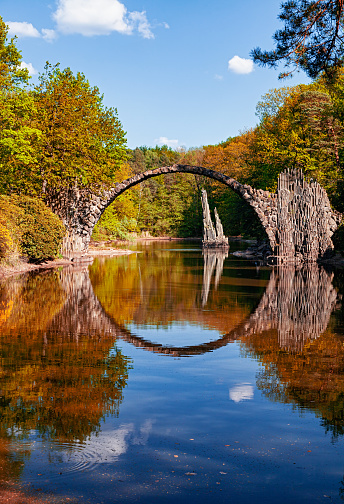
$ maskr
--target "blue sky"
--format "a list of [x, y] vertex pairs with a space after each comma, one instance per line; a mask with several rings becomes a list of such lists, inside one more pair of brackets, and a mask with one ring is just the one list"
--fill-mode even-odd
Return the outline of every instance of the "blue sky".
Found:
[[33, 74], [33, 80], [37, 80], [37, 73], [42, 71], [47, 60], [53, 64], [59, 62], [62, 68], [69, 67], [75, 72], [82, 71], [92, 85], [96, 85], [104, 95], [104, 103], [108, 106], [116, 107], [127, 136], [129, 147], [166, 143], [173, 148], [184, 147], [188, 148], [217, 143], [256, 125], [255, 107], [261, 96], [273, 88], [308, 81], [302, 72], [289, 81], [278, 81], [278, 70], [259, 68], [250, 61], [250, 52], [256, 45], [268, 50], [273, 48], [272, 35], [278, 27], [279, 0], [211, 0], [173, 0], [0, 0], [0, 15], [10, 27], [10, 34], [18, 36], [17, 45], [22, 52], [23, 60]]

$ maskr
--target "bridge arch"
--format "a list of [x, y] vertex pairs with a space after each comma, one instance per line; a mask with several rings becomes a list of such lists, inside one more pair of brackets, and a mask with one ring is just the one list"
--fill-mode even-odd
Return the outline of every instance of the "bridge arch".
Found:
[[[274, 195], [267, 191], [257, 190], [248, 185], [242, 184], [232, 178], [214, 170], [199, 166], [175, 164], [174, 165], [161, 167], [156, 169], [137, 174], [119, 183], [116, 183], [111, 189], [104, 191], [101, 196], [93, 195], [89, 195], [88, 207], [90, 212], [83, 211], [77, 217], [75, 225], [67, 226], [68, 229], [73, 228], [72, 235], [75, 240], [76, 235], [82, 236], [82, 242], [80, 246], [81, 251], [87, 250], [89, 241], [94, 227], [105, 210], [116, 198], [127, 190], [151, 178], [166, 174], [181, 173], [187, 173], [204, 176], [215, 180], [225, 185], [232, 190], [251, 206], [254, 208], [266, 232], [272, 248], [275, 246], [275, 238], [274, 221], [271, 214], [277, 212], [273, 209], [276, 205]], [[270, 209], [270, 216], [267, 210], [268, 206]]]
[[214, 179], [225, 185], [236, 193], [254, 209], [268, 237], [273, 254], [279, 264], [290, 262], [313, 262], [325, 256], [333, 247], [331, 237], [341, 221], [342, 215], [332, 210], [326, 191], [313, 180], [308, 185], [301, 171], [286, 171], [280, 174], [276, 193], [255, 189], [221, 173], [204, 167], [178, 164], [174, 164], [141, 173], [115, 184], [112, 188], [96, 192], [88, 188], [69, 188], [63, 191], [55, 191], [51, 189], [47, 191], [47, 203], [62, 220], [67, 228], [67, 233], [62, 249], [63, 256], [70, 257], [87, 252], [91, 236], [95, 225], [107, 207], [121, 194], [130, 188], [150, 178], [165, 174], [178, 173], [189, 173]]

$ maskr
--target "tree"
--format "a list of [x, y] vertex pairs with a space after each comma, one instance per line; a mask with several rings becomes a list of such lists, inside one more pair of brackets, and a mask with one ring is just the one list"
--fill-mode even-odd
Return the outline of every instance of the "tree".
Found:
[[19, 255], [25, 256], [32, 262], [39, 262], [47, 259], [51, 259], [57, 256], [65, 233], [65, 229], [59, 218], [38, 198], [33, 198], [23, 195], [0, 195], [0, 258], [5, 257], [7, 261], [13, 259], [17, 259]]
[[1, 91], [7, 90], [11, 91], [28, 82], [28, 73], [27, 69], [21, 68], [21, 54], [15, 44], [15, 38], [13, 38], [9, 41], [7, 40], [8, 28], [0, 15], [0, 87]]
[[40, 132], [34, 124], [33, 119], [35, 108], [34, 100], [28, 89], [29, 76], [27, 70], [21, 67], [21, 53], [16, 47], [14, 38], [7, 40], [8, 29], [0, 16], [0, 176], [0, 193], [25, 192], [34, 192], [36, 177], [34, 168], [37, 162], [36, 153], [36, 146], [40, 136]]
[[333, 81], [339, 69], [343, 67], [344, 61], [344, 34], [343, 30], [344, 14], [344, 0], [289, 0], [281, 4], [281, 12], [278, 17], [284, 24], [284, 28], [276, 31], [273, 37], [276, 44], [276, 49], [272, 51], [262, 51], [259, 47], [254, 49], [251, 53], [254, 61], [260, 65], [275, 68], [280, 62], [284, 62], [286, 68], [291, 69], [280, 74], [280, 79], [289, 76], [296, 70], [302, 69], [310, 78], [315, 78], [324, 71], [329, 81]]
[[278, 109], [273, 108], [273, 113], [267, 113], [271, 102], [275, 104], [274, 95], [280, 96], [280, 90], [273, 90], [265, 95], [259, 105], [261, 121], [255, 130], [253, 140], [250, 145], [252, 164], [256, 168], [252, 170], [250, 184], [256, 187], [260, 180], [270, 180], [270, 190], [275, 189], [273, 185], [277, 180], [278, 175], [284, 168], [300, 168], [307, 174], [316, 178], [327, 189], [333, 191], [336, 185], [336, 181], [340, 174], [340, 149], [342, 145], [342, 129], [340, 123], [335, 116], [334, 103], [327, 91], [316, 83], [309, 85], [301, 85], [288, 89], [283, 102]]
[[53, 66], [47, 63], [45, 71], [40, 77], [40, 84], [34, 89], [34, 95], [37, 108], [37, 125], [42, 133], [41, 149], [39, 157], [40, 174], [44, 190], [46, 186], [56, 189], [63, 187], [90, 187], [94, 189], [110, 185], [115, 179], [117, 171], [126, 157], [125, 146], [125, 133], [119, 120], [116, 109], [104, 107], [103, 98], [97, 87], [92, 87], [82, 73], [74, 75], [69, 68], [60, 71], [59, 65]]

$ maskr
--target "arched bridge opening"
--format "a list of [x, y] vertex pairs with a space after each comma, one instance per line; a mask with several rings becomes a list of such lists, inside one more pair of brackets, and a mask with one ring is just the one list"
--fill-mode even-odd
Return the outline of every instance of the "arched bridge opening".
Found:
[[307, 183], [301, 171], [286, 171], [280, 174], [276, 193], [253, 188], [217, 171], [199, 166], [175, 164], [137, 174], [107, 189], [97, 193], [88, 188], [69, 188], [63, 192], [51, 190], [47, 192], [47, 201], [52, 210], [60, 216], [67, 229], [67, 234], [63, 246], [63, 254], [68, 257], [87, 252], [89, 243], [93, 229], [104, 211], [116, 198], [127, 190], [153, 177], [174, 173], [188, 173], [204, 176], [215, 180], [223, 184], [233, 191], [254, 209], [265, 231], [277, 263], [313, 262], [327, 255], [333, 248], [331, 237], [341, 221], [342, 215], [332, 210], [325, 190], [315, 182]]

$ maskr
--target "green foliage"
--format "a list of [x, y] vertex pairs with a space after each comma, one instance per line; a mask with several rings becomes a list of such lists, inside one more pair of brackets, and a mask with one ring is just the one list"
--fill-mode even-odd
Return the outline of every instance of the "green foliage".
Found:
[[31, 261], [40, 261], [56, 257], [60, 248], [65, 232], [65, 228], [60, 220], [42, 201], [28, 197], [14, 197], [15, 204], [25, 211], [25, 219], [19, 222], [19, 226], [21, 230], [21, 249], [24, 254], [28, 256]]
[[265, 95], [259, 104], [260, 123], [256, 129], [250, 147], [251, 168], [248, 182], [257, 187], [265, 180], [267, 185], [261, 188], [272, 189], [280, 172], [287, 168], [300, 168], [309, 176], [317, 179], [331, 195], [337, 192], [337, 182], [341, 177], [342, 170], [340, 160], [343, 138], [342, 124], [336, 116], [335, 103], [327, 90], [322, 87], [320, 83], [315, 83], [307, 86], [303, 85], [292, 88], [284, 88], [284, 99], [275, 106], [276, 101], [280, 96], [280, 90], [273, 90]]
[[0, 176], [0, 193], [25, 192], [32, 194], [37, 192], [37, 148], [41, 135], [34, 123], [35, 106], [32, 94], [28, 91], [28, 70], [20, 68], [21, 60], [21, 55], [15, 44], [15, 38], [8, 41], [7, 36], [8, 29], [0, 16]]
[[92, 236], [93, 240], [97, 241], [109, 239], [129, 240], [129, 233], [136, 232], [137, 222], [132, 213], [135, 210], [128, 199], [128, 196], [124, 195], [118, 198], [104, 213], [96, 225]]
[[28, 73], [27, 69], [21, 68], [20, 65], [22, 59], [20, 51], [17, 48], [15, 44], [15, 39], [8, 40], [7, 36], [8, 34], [8, 28], [0, 15], [0, 89], [10, 91], [28, 82]]
[[[201, 236], [202, 230], [202, 216], [200, 198], [200, 189], [197, 177], [185, 174], [171, 174], [146, 180], [133, 191], [133, 201], [137, 209], [136, 219], [138, 232], [147, 231], [154, 236], [178, 236], [182, 237]], [[166, 146], [159, 147], [157, 146], [153, 148], [141, 147], [129, 152], [129, 163], [134, 174], [164, 166], [170, 166], [176, 163], [185, 161], [185, 153], [172, 150]]]
[[[104, 212], [94, 229], [92, 237], [94, 241], [100, 241], [110, 239], [117, 239], [126, 240], [130, 238], [129, 234], [137, 230], [137, 209], [135, 203], [135, 190], [133, 191], [127, 191], [116, 199]], [[132, 175], [132, 170], [128, 163], [124, 163], [116, 175], [116, 181], [122, 181], [128, 178]]]
[[281, 73], [280, 78], [288, 77], [296, 70], [302, 69], [310, 78], [315, 78], [324, 71], [329, 81], [333, 80], [344, 63], [343, 55], [343, 28], [344, 6], [342, 0], [287, 0], [281, 4], [281, 11], [279, 18], [284, 24], [283, 28], [276, 31], [273, 37], [276, 44], [275, 51], [263, 51], [259, 48], [254, 49], [251, 54], [255, 62], [261, 65], [276, 68], [281, 60], [287, 69], [291, 68], [291, 70]]
[[44, 72], [40, 77], [40, 84], [34, 88], [34, 96], [37, 109], [37, 125], [42, 134], [41, 149], [39, 155], [40, 174], [43, 183], [55, 188], [77, 184], [83, 186], [101, 187], [114, 181], [118, 170], [126, 157], [125, 144], [125, 134], [115, 109], [104, 107], [103, 98], [97, 87], [91, 87], [84, 75], [78, 72], [75, 76], [69, 68], [60, 71], [59, 65], [53, 66], [47, 64]]
[[[0, 218], [3, 227], [7, 228], [7, 236], [5, 232], [5, 240], [10, 238], [12, 243], [16, 243], [22, 255], [27, 256], [30, 261], [37, 262], [57, 257], [65, 232], [65, 228], [60, 220], [41, 200], [23, 196], [0, 196]], [[10, 241], [7, 247], [5, 244], [5, 257], [13, 246]]]

